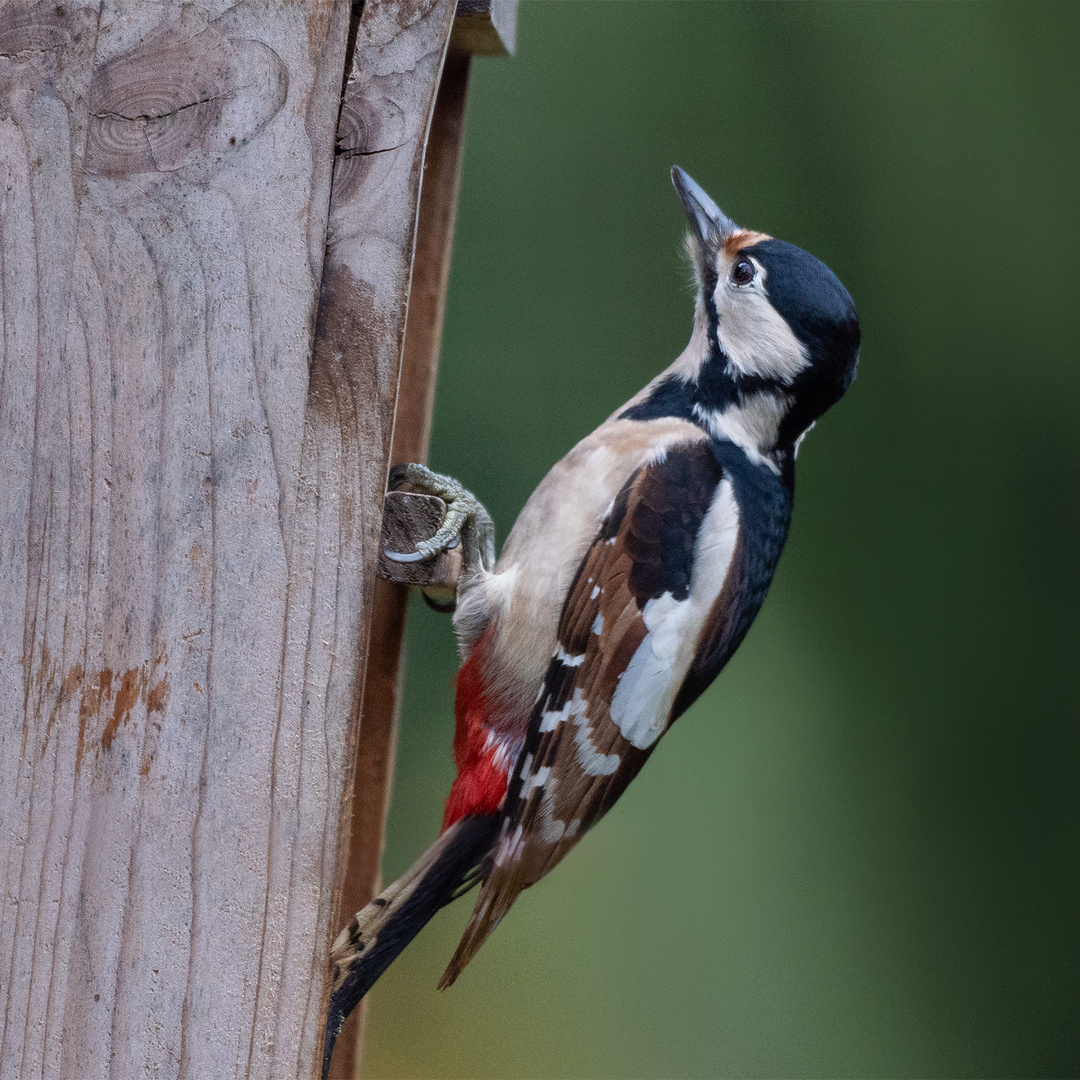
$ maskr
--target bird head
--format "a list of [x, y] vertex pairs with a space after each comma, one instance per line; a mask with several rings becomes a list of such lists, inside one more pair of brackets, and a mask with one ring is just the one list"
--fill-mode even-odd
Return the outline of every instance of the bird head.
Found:
[[818, 259], [790, 243], [738, 227], [685, 171], [675, 166], [671, 177], [691, 223], [687, 243], [698, 286], [694, 348], [684, 354], [682, 377], [696, 383], [695, 409], [721, 433], [735, 424], [765, 454], [792, 450], [814, 421], [842, 396], [855, 374], [860, 338], [858, 318], [851, 296], [833, 272]]

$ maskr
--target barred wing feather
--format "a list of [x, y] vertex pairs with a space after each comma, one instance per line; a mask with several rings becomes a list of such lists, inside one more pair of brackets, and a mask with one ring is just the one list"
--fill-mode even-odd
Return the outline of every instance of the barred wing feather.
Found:
[[673, 717], [675, 702], [701, 642], [715, 637], [710, 624], [725, 619], [735, 593], [729, 582], [739, 535], [739, 516], [732, 486], [707, 442], [682, 443], [632, 475], [614, 501], [579, 568], [561, 613], [557, 646], [530, 718], [526, 741], [510, 781], [501, 831], [471, 920], [440, 985], [450, 985], [511, 906], [518, 893], [544, 876], [615, 802], [641, 768]]

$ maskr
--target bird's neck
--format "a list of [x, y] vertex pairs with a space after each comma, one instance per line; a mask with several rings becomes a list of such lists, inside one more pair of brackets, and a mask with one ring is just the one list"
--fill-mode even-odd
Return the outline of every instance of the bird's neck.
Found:
[[699, 403], [694, 406], [695, 420], [707, 430], [713, 439], [729, 441], [741, 449], [753, 464], [765, 466], [779, 476], [783, 470], [784, 462], [789, 455], [786, 449], [779, 444], [779, 429], [789, 404], [788, 399], [769, 393], [756, 393], [714, 409]]
[[782, 423], [792, 404], [791, 398], [777, 381], [739, 374], [719, 346], [706, 312], [699, 307], [692, 336], [684, 352], [618, 414], [622, 418], [647, 420], [665, 416], [674, 416], [690, 420], [706, 430], [713, 439], [729, 441], [741, 449], [753, 464], [766, 466], [778, 476], [787, 474], [795, 448], [781, 440]]

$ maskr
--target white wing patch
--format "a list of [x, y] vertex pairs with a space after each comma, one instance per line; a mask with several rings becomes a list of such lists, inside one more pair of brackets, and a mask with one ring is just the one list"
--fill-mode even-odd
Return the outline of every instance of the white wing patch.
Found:
[[626, 740], [639, 749], [646, 749], [657, 740], [666, 728], [672, 705], [692, 661], [697, 642], [713, 604], [719, 594], [731, 565], [738, 534], [738, 510], [730, 480], [724, 479], [718, 487], [711, 506], [702, 523], [695, 545], [690, 591], [686, 599], [678, 602], [670, 592], [647, 602], [641, 614], [648, 631], [621, 676], [610, 706], [610, 716]]
[[534, 789], [542, 788], [547, 784], [550, 773], [550, 766], [542, 766], [535, 771], [523, 776], [523, 782], [520, 794], [521, 801], [526, 800], [530, 795]]
[[659, 598], [648, 601], [642, 613], [648, 632], [621, 675], [610, 705], [610, 716], [624, 737], [637, 748], [646, 749], [657, 740], [666, 726], [667, 714], [662, 705], [672, 681], [675, 654], [691, 607], [690, 598], [677, 602], [669, 591]]
[[[591, 776], [612, 775], [618, 769], [621, 759], [618, 754], [604, 754], [594, 745], [590, 736], [588, 719], [586, 718], [583, 709], [574, 716], [575, 724], [574, 736], [577, 750], [577, 760], [584, 772]], [[580, 690], [575, 690], [575, 696], [580, 695]]]
[[569, 655], [559, 643], [554, 654], [554, 658], [566, 667], [576, 667], [581, 665], [586, 657], [584, 653], [575, 656]]
[[540, 806], [540, 834], [542, 839], [551, 844], [558, 843], [564, 836], [566, 829], [566, 824], [554, 817], [553, 805], [556, 780], [552, 777], [549, 787], [542, 796]]
[[[574, 737], [577, 749], [577, 761], [586, 774], [594, 776], [614, 774], [621, 760], [618, 754], [604, 754], [593, 744], [589, 730], [589, 722], [585, 714], [587, 703], [580, 687], [576, 687], [572, 696], [561, 709], [547, 711], [542, 714], [539, 729], [541, 733], [555, 730], [558, 725], [568, 720], [573, 720], [575, 724]], [[522, 771], [524, 783], [521, 798], [526, 798], [529, 791], [547, 780], [546, 774], [544, 781], [532, 782], [525, 778], [533, 765], [529, 754]]]

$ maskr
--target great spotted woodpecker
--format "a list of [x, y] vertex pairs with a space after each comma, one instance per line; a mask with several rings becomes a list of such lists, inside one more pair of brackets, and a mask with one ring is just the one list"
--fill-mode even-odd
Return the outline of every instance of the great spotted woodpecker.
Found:
[[683, 170], [675, 166], [671, 176], [691, 223], [687, 243], [698, 287], [691, 341], [676, 361], [554, 466], [523, 508], [495, 566], [491, 522], [471, 494], [419, 466], [406, 466], [396, 478], [447, 499], [450, 509], [439, 533], [407, 558], [425, 558], [462, 537], [467, 561], [453, 618], [463, 660], [456, 686], [454, 751], [459, 772], [446, 803], [442, 834], [411, 869], [358, 914], [334, 943], [324, 1076], [340, 1024], [380, 974], [438, 909], [480, 881], [476, 908], [439, 986], [450, 986], [524, 889], [549, 872], [616, 801], [671, 725], [716, 677], [745, 635], [766, 595], [789, 528], [797, 447], [813, 423], [842, 396], [855, 374], [860, 336], [856, 310], [845, 287], [823, 263], [794, 245], [736, 226]]

